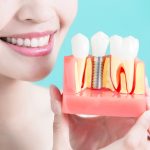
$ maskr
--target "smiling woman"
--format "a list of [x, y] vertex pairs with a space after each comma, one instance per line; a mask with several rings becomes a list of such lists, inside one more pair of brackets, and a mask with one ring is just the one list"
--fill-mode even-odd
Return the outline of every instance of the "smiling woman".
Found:
[[0, 149], [7, 150], [50, 150], [52, 147], [53, 115], [50, 109], [50, 101], [49, 90], [34, 85], [29, 81], [36, 81], [42, 79], [50, 73], [56, 60], [61, 45], [66, 34], [76, 15], [77, 7], [77, 0], [41, 0], [32, 0], [28, 1], [24, 0], [0, 0], [0, 69], [0, 140]]
[[[74, 115], [65, 115], [61, 113], [61, 109], [62, 95], [56, 87], [51, 86], [49, 95], [49, 90], [32, 84], [31, 82], [39, 80], [44, 78], [51, 72], [54, 65], [60, 48], [64, 38], [72, 23], [77, 13], [77, 0], [0, 0], [0, 150], [83, 150], [97, 150], [115, 141], [117, 142], [104, 150], [120, 149], [123, 150], [129, 149], [136, 150], [140, 147], [140, 148], [144, 149], [150, 146], [147, 140], [147, 131], [150, 121], [150, 112], [146, 112], [139, 120], [136, 124], [125, 137], [118, 141], [116, 140], [124, 136], [134, 123], [136, 119], [132, 118], [120, 118], [102, 117], [86, 119], [81, 118]], [[57, 73], [54, 78], [60, 78]], [[50, 108], [50, 102], [53, 113]]]

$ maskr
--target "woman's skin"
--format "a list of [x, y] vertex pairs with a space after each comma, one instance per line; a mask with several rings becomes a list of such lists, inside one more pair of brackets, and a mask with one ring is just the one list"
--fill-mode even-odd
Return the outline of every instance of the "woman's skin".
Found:
[[53, 114], [50, 108], [50, 99], [49, 90], [34, 85], [30, 82], [39, 80], [43, 78], [48, 75], [51, 71], [56, 59], [59, 49], [68, 30], [73, 20], [76, 15], [77, 9], [77, 0], [8, 0], [0, 0], [0, 37], [7, 37], [9, 36], [27, 33], [42, 33], [46, 31], [57, 31], [55, 35], [54, 46], [52, 52], [47, 55], [39, 57], [31, 57], [22, 55], [16, 52], [9, 47], [0, 39], [0, 150], [48, 150], [52, 149], [52, 145], [53, 143], [52, 139], [53, 119]]
[[[129, 135], [140, 135], [144, 134], [143, 140], [137, 140], [144, 147], [147, 142], [145, 134], [148, 132], [145, 131], [148, 126], [147, 122], [149, 122], [150, 116], [148, 112], [133, 128], [133, 133], [131, 128], [135, 122], [134, 118], [127, 119], [119, 118], [105, 118], [83, 119], [75, 116], [65, 115], [61, 114], [61, 95], [56, 87], [51, 87], [51, 99], [53, 112], [55, 113], [54, 122], [54, 142], [52, 139], [53, 119], [53, 115], [50, 109], [50, 97], [48, 89], [43, 89], [32, 84], [28, 81], [36, 81], [41, 79], [50, 73], [55, 62], [59, 49], [64, 38], [76, 14], [77, 8], [77, 0], [0, 0], [0, 37], [5, 37], [18, 34], [34, 32], [57, 31], [55, 35], [55, 40], [53, 50], [49, 55], [40, 57], [29, 57], [19, 54], [8, 47], [0, 40], [0, 150], [51, 150], [53, 146], [53, 150], [96, 150], [111, 143], [121, 137], [131, 137], [129, 138], [123, 138], [108, 146], [107, 149], [111, 149], [119, 150], [124, 148], [124, 141], [129, 141], [128, 144], [131, 148], [139, 144], [133, 144], [135, 138], [132, 138], [132, 136], [124, 136], [130, 129]], [[134, 130], [136, 126], [141, 132]], [[140, 129], [138, 125], [142, 125]]]

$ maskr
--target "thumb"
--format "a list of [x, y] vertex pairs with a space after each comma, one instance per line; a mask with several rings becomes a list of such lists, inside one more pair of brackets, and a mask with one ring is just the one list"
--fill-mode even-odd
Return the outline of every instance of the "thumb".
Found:
[[53, 150], [67, 150], [65, 149], [69, 150], [72, 150], [71, 145], [70, 147], [69, 132], [69, 120], [68, 115], [62, 113], [61, 104], [62, 106], [62, 95], [57, 87], [53, 85], [51, 85], [50, 88], [51, 104], [51, 108], [55, 115], [54, 120], [53, 129], [54, 133], [53, 138]]
[[62, 113], [61, 104], [62, 106], [62, 95], [57, 87], [53, 85], [51, 85], [50, 88], [51, 104], [51, 108], [52, 110], [55, 115], [61, 115]]
[[149, 110], [145, 112], [144, 112], [142, 116], [138, 119], [135, 125], [135, 127], [137, 127], [141, 128], [146, 131], [147, 131], [147, 130], [150, 126], [150, 110]]

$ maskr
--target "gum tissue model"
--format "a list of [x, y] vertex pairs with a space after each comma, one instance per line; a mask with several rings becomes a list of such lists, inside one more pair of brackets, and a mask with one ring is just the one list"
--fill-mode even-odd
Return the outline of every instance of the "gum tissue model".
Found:
[[[86, 36], [79, 34], [75, 35], [72, 39], [72, 56], [65, 56], [64, 61], [64, 83], [63, 102], [62, 106], [63, 112], [68, 114], [89, 115], [111, 116], [130, 117], [137, 117], [143, 113], [146, 109], [146, 103], [147, 95], [146, 97], [145, 76], [145, 67], [143, 62], [137, 58], [139, 47], [139, 40], [133, 37], [134, 36], [129, 36], [124, 38], [120, 36], [116, 35], [109, 38], [106, 34], [102, 32], [97, 32], [91, 39], [91, 44]], [[106, 55], [106, 51], [109, 45], [110, 49], [110, 55]], [[92, 49], [92, 55], [89, 54], [90, 44]]]

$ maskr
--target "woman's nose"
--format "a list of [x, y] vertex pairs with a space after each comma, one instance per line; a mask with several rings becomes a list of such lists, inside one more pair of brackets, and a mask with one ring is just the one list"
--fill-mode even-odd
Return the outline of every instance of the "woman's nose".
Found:
[[24, 4], [23, 2], [22, 4], [16, 15], [18, 20], [20, 21], [34, 23], [38, 24], [41, 23], [46, 22], [52, 19], [53, 17], [53, 19], [58, 16], [57, 15], [55, 11], [52, 7], [52, 4], [51, 4], [53, 0], [24, 0]]

